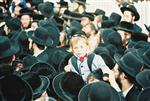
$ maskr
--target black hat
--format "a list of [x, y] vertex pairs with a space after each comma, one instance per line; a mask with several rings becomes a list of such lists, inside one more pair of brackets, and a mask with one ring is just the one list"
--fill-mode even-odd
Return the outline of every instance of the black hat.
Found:
[[39, 11], [45, 16], [48, 17], [52, 17], [54, 14], [54, 4], [51, 2], [43, 2], [45, 3], [40, 3], [38, 6]]
[[148, 37], [145, 33], [139, 32], [135, 32], [137, 33], [132, 34], [131, 40], [136, 41], [146, 41], [147, 43]]
[[138, 73], [140, 72], [143, 65], [143, 64], [136, 53], [131, 51], [130, 51], [125, 54], [120, 58], [121, 57], [117, 54], [114, 55], [114, 57], [117, 63], [122, 70], [129, 75], [134, 78], [135, 78]]
[[105, 11], [101, 9], [96, 9], [94, 13], [96, 15], [103, 15], [104, 16], [105, 15]]
[[29, 39], [30, 38], [35, 42], [41, 45], [50, 46], [54, 45], [53, 44], [53, 41], [50, 36], [48, 31], [44, 28], [42, 27], [37, 28], [35, 31], [29, 31], [28, 34]]
[[44, 15], [38, 14], [33, 14], [32, 17], [33, 21], [37, 21], [38, 22], [40, 20], [44, 19]]
[[13, 74], [15, 70], [12, 66], [5, 64], [0, 64], [0, 77], [8, 75]]
[[148, 26], [145, 24], [144, 24], [148, 32], [149, 31], [150, 33], [150, 26]]
[[128, 6], [124, 6], [120, 8], [122, 13], [124, 13], [124, 11], [130, 11], [134, 14], [135, 18], [135, 21], [137, 21], [141, 18], [140, 17], [139, 13], [138, 13], [136, 8], [132, 5], [126, 5]]
[[33, 10], [29, 8], [25, 7], [27, 8], [22, 8], [19, 12], [21, 13], [17, 16], [20, 17], [23, 15], [27, 15], [32, 16], [33, 12]]
[[144, 70], [137, 74], [136, 79], [137, 83], [143, 88], [146, 89], [144, 88], [150, 87], [150, 69], [145, 69], [147, 70]]
[[78, 97], [78, 101], [121, 101], [121, 97], [120, 97], [118, 92], [112, 87], [108, 84], [102, 81], [98, 81], [100, 82], [97, 82], [90, 84], [84, 86], [80, 91]]
[[145, 89], [139, 93], [137, 100], [138, 101], [150, 101], [150, 94], [149, 96], [150, 92], [150, 88], [147, 88]]
[[29, 72], [25, 74], [22, 76], [22, 79], [26, 81], [31, 87], [33, 91], [33, 98], [34, 100], [41, 96], [47, 89], [50, 83], [49, 79], [45, 76], [40, 76], [35, 73]]
[[0, 8], [0, 20], [4, 20], [6, 17], [7, 16], [3, 13], [3, 9], [1, 8]]
[[0, 52], [1, 50], [0, 55], [0, 59], [1, 59], [11, 56], [15, 54], [19, 51], [19, 47], [18, 49], [19, 45], [15, 43], [10, 41], [7, 37], [3, 36], [0, 36]]
[[144, 64], [150, 68], [150, 49], [148, 49], [148, 51], [147, 49], [143, 55], [143, 60]]
[[73, 0], [73, 1], [78, 3], [81, 4], [85, 5], [86, 4], [86, 0]]
[[116, 30], [122, 30], [127, 32], [134, 33], [134, 27], [133, 29], [134, 25], [133, 24], [125, 21], [121, 21], [118, 26], [117, 28], [116, 26]]
[[53, 76], [54, 73], [56, 73], [56, 71], [53, 66], [47, 63], [43, 62], [38, 62], [33, 65], [32, 66], [30, 72], [35, 72], [36, 74], [45, 76], [49, 77]]
[[3, 101], [31, 101], [33, 97], [32, 94], [32, 90], [30, 86], [23, 80], [19, 77], [15, 75], [9, 75], [7, 76], [6, 76], [0, 79], [1, 88], [0, 89], [1, 94], [0, 95], [0, 100]]
[[12, 30], [16, 30], [16, 31], [21, 29], [21, 23], [20, 19], [16, 18], [11, 18], [10, 20], [6, 20], [6, 24], [8, 28]]
[[92, 22], [94, 19], [94, 17], [92, 13], [87, 12], [83, 12], [82, 15], [82, 17], [86, 17], [89, 18]]
[[76, 99], [80, 90], [84, 85], [85, 84], [81, 76], [73, 72], [69, 72], [63, 73], [65, 72], [58, 74], [53, 80], [53, 87], [55, 92], [62, 100], [67, 101], [75, 101], [78, 99], [74, 100], [73, 100], [75, 97]]
[[81, 20], [82, 14], [77, 13], [69, 11], [70, 10], [65, 10], [63, 14], [62, 13], [62, 17], [66, 19], [77, 20]]
[[113, 20], [107, 19], [109, 20], [105, 20], [101, 23], [101, 25], [102, 23], [101, 28], [113, 28], [115, 25], [115, 21]]
[[59, 2], [56, 3], [60, 5], [60, 7], [68, 7], [68, 2], [66, 2], [62, 0]]
[[115, 25], [118, 25], [121, 19], [121, 15], [117, 14], [119, 13], [112, 12], [109, 18], [110, 20], [114, 20], [115, 21]]

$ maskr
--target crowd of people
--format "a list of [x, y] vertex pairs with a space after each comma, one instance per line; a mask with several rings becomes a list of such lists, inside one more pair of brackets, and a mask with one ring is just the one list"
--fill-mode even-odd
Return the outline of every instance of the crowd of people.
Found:
[[86, 7], [87, 3], [86, 0], [70, 0], [70, 3], [64, 0], [60, 0], [54, 4], [53, 2], [40, 0], [5, 0], [0, 2], [0, 101], [150, 101], [150, 96], [148, 92], [150, 92], [150, 26], [145, 25], [146, 30], [144, 30], [135, 22], [140, 19], [140, 15], [137, 10], [134, 4], [120, 0], [116, 0], [118, 3], [118, 7], [122, 13], [122, 15], [112, 11], [111, 15], [109, 17], [105, 15], [105, 11], [99, 8], [98, 8], [93, 12], [87, 12]]

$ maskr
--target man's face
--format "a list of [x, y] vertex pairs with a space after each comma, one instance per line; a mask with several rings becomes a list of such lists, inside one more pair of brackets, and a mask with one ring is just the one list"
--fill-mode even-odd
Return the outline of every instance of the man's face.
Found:
[[86, 33], [87, 36], [90, 36], [91, 28], [89, 24], [85, 26], [85, 28], [84, 26], [82, 30]]
[[124, 11], [123, 16], [123, 21], [131, 22], [131, 24], [134, 20], [134, 16], [131, 15], [133, 14], [129, 11]]
[[122, 85], [120, 76], [121, 74], [119, 70], [119, 66], [120, 65], [116, 64], [113, 70], [115, 77], [117, 83], [120, 88], [122, 88]]
[[28, 28], [30, 24], [31, 19], [29, 15], [22, 15], [21, 19], [22, 27], [24, 28]]
[[82, 17], [81, 20], [81, 24], [83, 27], [90, 23], [90, 22], [89, 18], [85, 17]]

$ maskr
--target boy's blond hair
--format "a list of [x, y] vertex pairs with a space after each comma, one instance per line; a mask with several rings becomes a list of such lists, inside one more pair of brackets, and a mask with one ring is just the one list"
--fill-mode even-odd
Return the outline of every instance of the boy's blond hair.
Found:
[[74, 45], [78, 44], [80, 42], [81, 43], [85, 43], [89, 49], [89, 47], [88, 42], [86, 37], [72, 37], [72, 40], [71, 38], [69, 45], [70, 43], [70, 50], [72, 51], [74, 50], [72, 50]]

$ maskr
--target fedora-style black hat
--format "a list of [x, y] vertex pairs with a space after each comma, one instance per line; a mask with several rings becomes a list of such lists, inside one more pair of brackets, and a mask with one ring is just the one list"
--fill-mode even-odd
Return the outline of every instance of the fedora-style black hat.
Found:
[[19, 47], [18, 49], [19, 45], [14, 42], [11, 42], [8, 38], [4, 36], [0, 36], [0, 52], [1, 50], [0, 55], [0, 59], [2, 59], [16, 54], [19, 50]]
[[103, 15], [104, 16], [105, 15], [105, 11], [101, 9], [96, 9], [94, 13], [94, 15]]
[[39, 11], [45, 16], [48, 17], [52, 17], [54, 14], [54, 4], [51, 2], [43, 2], [45, 3], [40, 3], [38, 6]]
[[29, 38], [30, 38], [35, 42], [41, 45], [50, 46], [51, 46], [53, 45], [53, 41], [50, 36], [48, 31], [44, 28], [42, 27], [37, 28], [35, 31], [30, 31], [27, 33]]
[[82, 15], [82, 17], [86, 17], [89, 18], [92, 22], [94, 19], [94, 15], [92, 13], [88, 12], [83, 12]]
[[30, 72], [33, 72], [39, 75], [41, 75], [49, 77], [53, 76], [54, 73], [56, 73], [56, 71], [53, 66], [47, 63], [43, 62], [38, 62], [33, 65], [32, 66]]
[[33, 12], [33, 10], [29, 8], [25, 7], [26, 8], [22, 8], [19, 12], [18, 18], [19, 17], [21, 17], [23, 15], [27, 15], [32, 16]]
[[149, 69], [145, 69], [147, 70], [144, 70], [137, 74], [136, 79], [137, 83], [143, 88], [146, 89], [144, 88], [150, 87], [150, 70]]
[[23, 75], [22, 76], [21, 78], [27, 82], [31, 87], [33, 91], [33, 98], [34, 100], [41, 96], [47, 89], [50, 83], [49, 79], [45, 76], [40, 76], [35, 73], [31, 72], [29, 72]]
[[73, 72], [68, 72], [64, 73], [65, 72], [58, 74], [53, 80], [53, 82], [52, 82], [55, 93], [63, 100], [66, 101], [77, 101], [77, 99], [76, 99], [80, 90], [84, 85], [85, 84], [81, 76]]
[[82, 14], [77, 13], [69, 11], [70, 10], [65, 10], [63, 14], [62, 15], [63, 18], [65, 19], [78, 20], [80, 21], [81, 20]]
[[116, 26], [117, 25], [118, 25], [121, 19], [121, 15], [117, 13], [113, 12], [112, 12], [109, 18], [109, 19], [114, 21]]
[[122, 13], [124, 13], [124, 11], [130, 11], [134, 14], [135, 18], [135, 21], [137, 21], [141, 18], [140, 17], [139, 13], [138, 13], [136, 8], [132, 5], [126, 5], [128, 6], [124, 6], [120, 8]]
[[134, 33], [134, 30], [133, 26], [135, 26], [131, 23], [125, 21], [121, 21], [117, 27], [114, 29], [118, 30], [122, 30], [127, 32]]
[[140, 72], [143, 65], [142, 61], [140, 60], [138, 56], [135, 52], [130, 51], [125, 54], [120, 58], [119, 54], [115, 54], [114, 57], [121, 70], [122, 70], [129, 75], [134, 78], [136, 78], [136, 75]]
[[116, 90], [108, 84], [102, 81], [98, 81], [100, 82], [97, 82], [90, 84], [85, 85], [80, 91], [78, 97], [78, 101], [121, 101], [121, 98]]
[[139, 32], [134, 32], [136, 33], [132, 34], [131, 40], [136, 41], [146, 41], [147, 43], [148, 37], [145, 33]]
[[14, 30], [16, 31], [21, 29], [21, 22], [19, 18], [11, 18], [10, 20], [6, 20], [6, 24], [9, 29]]
[[4, 76], [4, 77], [0, 79], [0, 86], [1, 84], [0, 93], [1, 91], [0, 96], [0, 100], [3, 101], [32, 101], [33, 99], [32, 90], [28, 83], [27, 83], [19, 77], [15, 75], [7, 75], [9, 76]]
[[150, 94], [149, 96], [150, 92], [150, 88], [147, 88], [145, 89], [139, 93], [137, 100], [138, 101], [150, 101]]
[[63, 0], [62, 0], [59, 2], [56, 3], [60, 5], [60, 7], [66, 7], [67, 9], [68, 5], [68, 2], [66, 2]]

